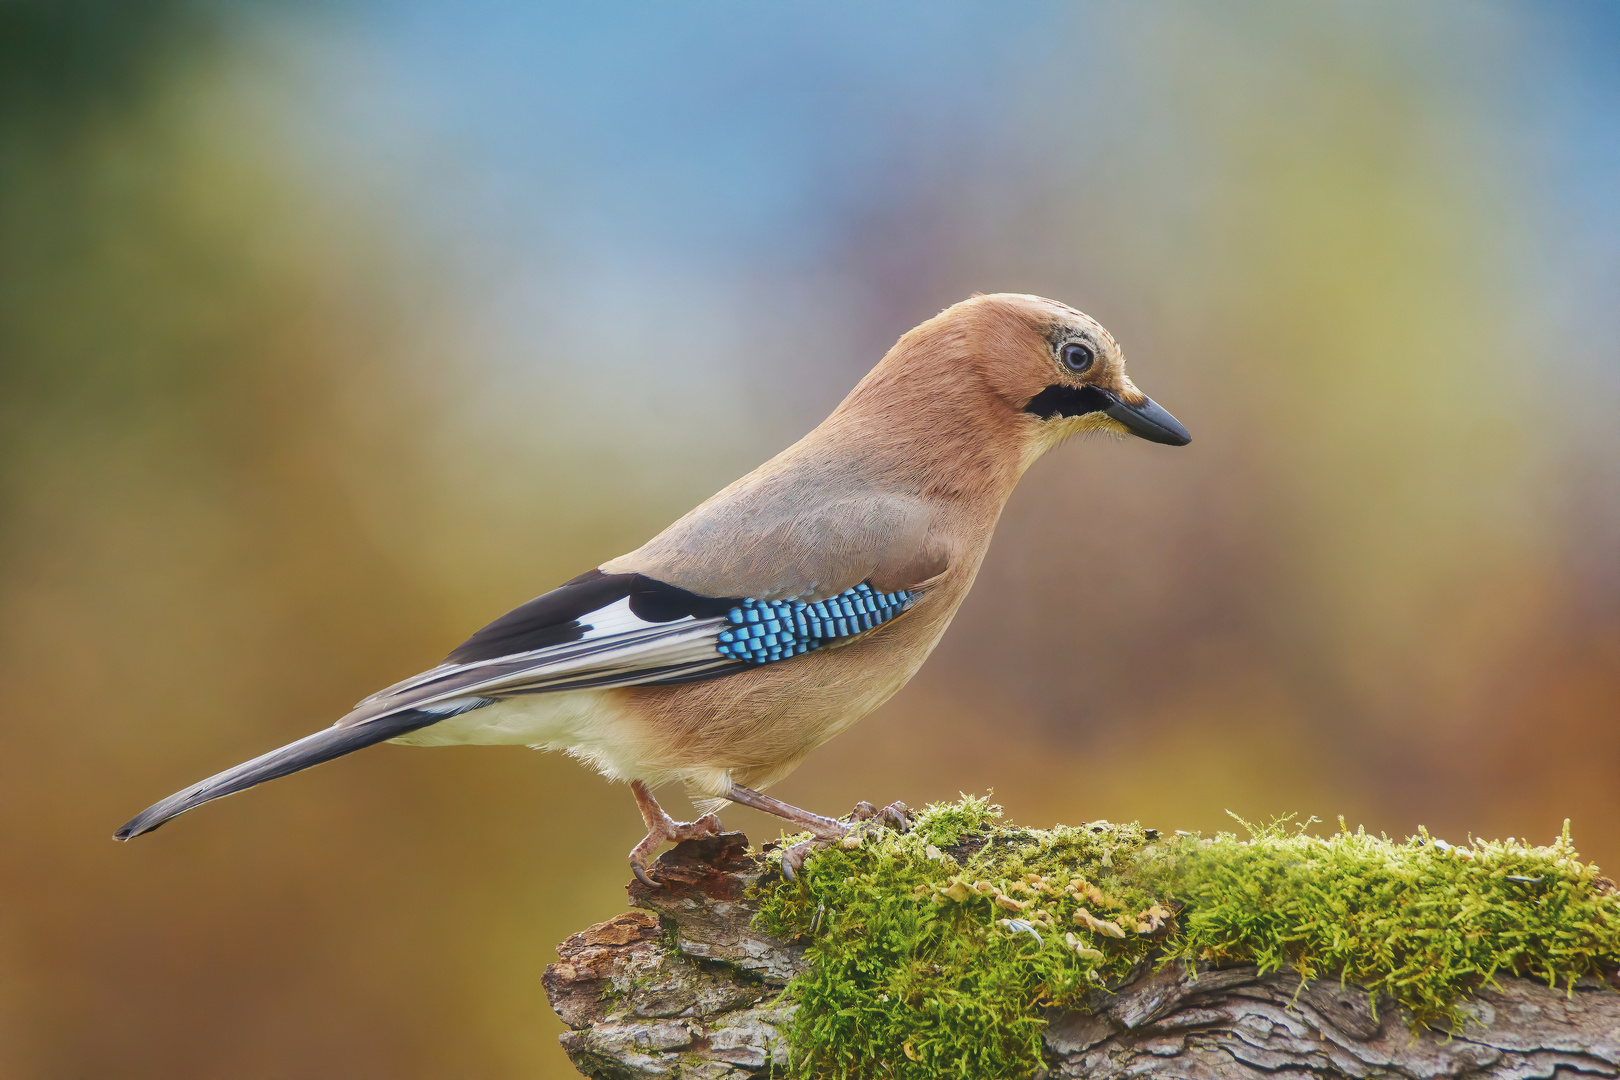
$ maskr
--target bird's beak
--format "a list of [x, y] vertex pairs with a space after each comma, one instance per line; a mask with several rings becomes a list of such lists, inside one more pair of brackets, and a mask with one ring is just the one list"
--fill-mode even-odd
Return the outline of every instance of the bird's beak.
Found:
[[1186, 445], [1192, 438], [1183, 425], [1173, 416], [1147, 396], [1143, 395], [1138, 403], [1129, 403], [1116, 395], [1116, 403], [1103, 410], [1106, 415], [1122, 425], [1133, 434], [1149, 441], [1175, 446]]

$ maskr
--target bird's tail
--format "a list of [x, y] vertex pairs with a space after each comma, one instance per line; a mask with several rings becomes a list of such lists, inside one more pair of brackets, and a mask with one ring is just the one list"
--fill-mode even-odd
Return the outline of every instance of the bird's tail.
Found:
[[210, 801], [245, 790], [258, 784], [296, 772], [445, 719], [445, 713], [407, 709], [350, 726], [327, 728], [215, 775], [176, 793], [146, 809], [114, 833], [114, 839], [127, 840], [157, 828], [172, 818]]

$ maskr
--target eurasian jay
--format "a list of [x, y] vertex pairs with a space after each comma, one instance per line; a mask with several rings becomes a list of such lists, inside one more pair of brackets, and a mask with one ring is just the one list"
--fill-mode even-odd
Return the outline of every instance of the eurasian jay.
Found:
[[[138, 836], [199, 805], [386, 740], [413, 745], [512, 744], [567, 751], [612, 780], [629, 780], [648, 831], [629, 856], [633, 872], [647, 884], [647, 860], [660, 844], [719, 832], [712, 811], [693, 822], [675, 822], [655, 803], [649, 786], [679, 780], [710, 811], [733, 801], [778, 815], [823, 841], [844, 837], [849, 827], [760, 793], [792, 772], [814, 749], [881, 705], [905, 685], [937, 644], [974, 580], [1003, 507], [1021, 474], [1047, 450], [1079, 431], [1125, 432], [1171, 446], [1191, 441], [1182, 424], [1132, 385], [1118, 344], [1097, 321], [1061, 303], [1030, 295], [998, 294], [965, 299], [905, 334], [823, 423], [798, 442], [707, 500], [651, 540], [496, 619], [459, 646], [439, 666], [371, 695], [333, 726], [206, 779], [148, 808], [116, 832], [119, 840]], [[804, 857], [802, 845], [784, 863], [788, 873]]]

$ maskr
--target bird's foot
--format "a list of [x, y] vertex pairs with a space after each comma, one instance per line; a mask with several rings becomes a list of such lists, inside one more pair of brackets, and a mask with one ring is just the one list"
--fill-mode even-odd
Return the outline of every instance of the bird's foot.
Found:
[[857, 804], [848, 817], [852, 821], [869, 828], [874, 826], [885, 825], [902, 834], [909, 832], [917, 815], [903, 802], [897, 801], [879, 809], [869, 802], [863, 800]]
[[629, 860], [632, 873], [644, 885], [650, 889], [657, 889], [661, 885], [647, 873], [649, 858], [663, 843], [699, 839], [720, 834], [723, 828], [716, 814], [706, 814], [691, 822], [674, 821], [657, 803], [644, 783], [633, 780], [631, 785], [648, 830], [647, 836], [630, 851]]
[[851, 848], [859, 846], [862, 838], [875, 828], [888, 827], [903, 834], [909, 831], [915, 819], [915, 814], [902, 802], [897, 801], [880, 809], [863, 800], [855, 806], [847, 819], [850, 823], [839, 836], [816, 836], [783, 849], [780, 863], [783, 875], [789, 882], [794, 881], [810, 853], [823, 849], [835, 843]]
[[629, 859], [632, 874], [644, 885], [652, 889], [660, 888], [659, 883], [647, 873], [649, 857], [665, 842], [675, 843], [717, 835], [723, 830], [720, 821], [715, 814], [707, 814], [691, 822], [678, 822], [663, 814], [663, 821], [653, 824], [646, 837], [630, 852]]

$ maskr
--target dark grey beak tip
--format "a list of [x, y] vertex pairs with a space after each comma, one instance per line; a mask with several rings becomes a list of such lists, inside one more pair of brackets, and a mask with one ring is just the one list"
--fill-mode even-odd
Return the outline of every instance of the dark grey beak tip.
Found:
[[1190, 434], [1178, 420], [1150, 398], [1145, 398], [1138, 404], [1132, 405], [1121, 401], [1105, 410], [1106, 415], [1120, 423], [1135, 435], [1149, 441], [1174, 446], [1187, 445], [1191, 440]]

